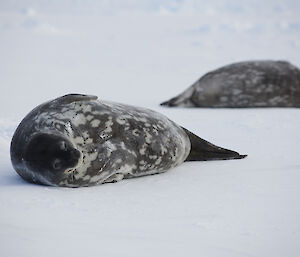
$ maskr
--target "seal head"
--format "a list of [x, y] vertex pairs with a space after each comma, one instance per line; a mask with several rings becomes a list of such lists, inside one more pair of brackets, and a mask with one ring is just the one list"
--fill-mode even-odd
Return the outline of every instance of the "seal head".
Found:
[[65, 177], [67, 173], [71, 172], [80, 162], [81, 154], [77, 149], [75, 149], [68, 139], [60, 135], [45, 133], [38, 133], [33, 136], [27, 145], [24, 152], [24, 158], [27, 168], [40, 175], [45, 180], [49, 182], [49, 184], [55, 184], [55, 182], [63, 177]]

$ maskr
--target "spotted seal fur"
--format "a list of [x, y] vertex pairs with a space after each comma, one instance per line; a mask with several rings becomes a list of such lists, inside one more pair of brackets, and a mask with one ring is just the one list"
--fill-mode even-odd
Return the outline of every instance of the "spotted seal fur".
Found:
[[15, 132], [11, 144], [11, 160], [14, 168], [21, 177], [30, 182], [54, 186], [79, 187], [118, 181], [124, 178], [131, 178], [163, 172], [186, 161], [220, 159], [239, 159], [245, 157], [236, 152], [218, 147], [202, 139], [171, 121], [165, 116], [151, 110], [110, 102], [97, 100], [97, 96], [70, 94], [42, 104], [31, 111], [21, 122]]
[[300, 107], [300, 70], [296, 67], [288, 62], [284, 61], [247, 61], [228, 65], [213, 71], [206, 74], [197, 81], [184, 92], [168, 101], [162, 103], [161, 105], [173, 107], [175, 106], [182, 107], [188, 107], [239, 108], [266, 107]]

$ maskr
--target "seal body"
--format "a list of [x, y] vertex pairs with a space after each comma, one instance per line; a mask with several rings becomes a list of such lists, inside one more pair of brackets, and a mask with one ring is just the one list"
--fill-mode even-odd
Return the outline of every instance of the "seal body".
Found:
[[267, 107], [300, 107], [300, 69], [285, 61], [247, 61], [228, 65], [208, 73], [203, 76], [184, 92], [168, 101], [161, 104], [166, 106], [195, 107], [208, 107], [225, 108], [223, 107], [236, 108]]
[[186, 161], [240, 159], [246, 157], [233, 151], [216, 146], [200, 138], [189, 131], [179, 126], [163, 115], [147, 109], [103, 101], [98, 101], [96, 96], [70, 94], [45, 103], [35, 108], [21, 121], [13, 136], [10, 150], [13, 167], [21, 177], [30, 182], [47, 185], [73, 187], [88, 186], [110, 182], [116, 182], [125, 178], [130, 178], [160, 173], [172, 168]]
[[[99, 101], [94, 96], [76, 95], [67, 95], [41, 105], [32, 110], [21, 122], [14, 135], [11, 145], [11, 157], [14, 168], [23, 178], [31, 182], [49, 185], [73, 187], [87, 186], [120, 180], [124, 178], [136, 177], [163, 172], [182, 163], [188, 156], [191, 148], [191, 144], [188, 136], [182, 128], [161, 114], [150, 110], [111, 102]], [[64, 153], [61, 149], [61, 145], [50, 151], [49, 148], [51, 144], [48, 140], [54, 140], [56, 145], [68, 143], [70, 149], [68, 157], [62, 157], [61, 159], [77, 157], [78, 161], [62, 165], [59, 157]], [[55, 162], [64, 167], [58, 173], [54, 170]], [[53, 161], [44, 167], [43, 163], [49, 159]], [[39, 161], [42, 157], [45, 161]], [[45, 168], [46, 172], [40, 172]], [[46, 145], [44, 150], [42, 144]]]

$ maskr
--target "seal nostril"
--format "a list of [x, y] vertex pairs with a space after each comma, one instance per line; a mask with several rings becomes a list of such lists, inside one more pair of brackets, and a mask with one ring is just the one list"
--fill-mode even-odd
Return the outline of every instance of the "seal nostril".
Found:
[[73, 149], [71, 153], [73, 158], [78, 159], [79, 159], [81, 155], [80, 153], [81, 152], [76, 149]]

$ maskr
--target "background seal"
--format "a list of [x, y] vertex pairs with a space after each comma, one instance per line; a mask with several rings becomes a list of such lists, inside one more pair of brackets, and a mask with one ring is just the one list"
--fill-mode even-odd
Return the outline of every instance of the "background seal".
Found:
[[202, 107], [225, 108], [241, 108], [264, 107], [300, 107], [300, 69], [285, 61], [248, 61], [231, 64], [210, 72], [204, 75], [184, 92], [168, 101], [161, 103], [162, 106], [177, 107]]

